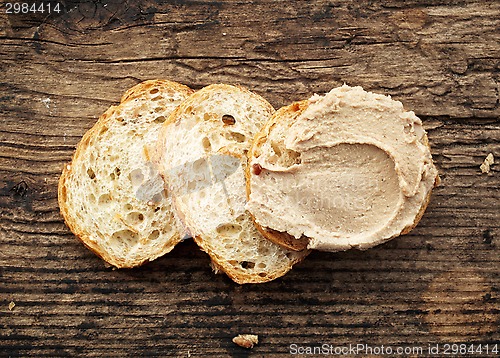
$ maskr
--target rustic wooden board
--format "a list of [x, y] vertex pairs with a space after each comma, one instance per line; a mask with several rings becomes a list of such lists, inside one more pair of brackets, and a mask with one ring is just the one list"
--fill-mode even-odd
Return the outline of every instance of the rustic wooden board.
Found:
[[[291, 344], [310, 346], [324, 343], [340, 346], [362, 343], [373, 345], [426, 347], [438, 343], [473, 343], [492, 344], [500, 342], [500, 247], [500, 178], [497, 164], [488, 175], [480, 173], [479, 166], [490, 151], [500, 157], [500, 1], [436, 1], [398, 0], [371, 1], [148, 1], [65, 1], [61, 14], [7, 15], [1, 7], [0, 24], [0, 356], [54, 356], [59, 355], [100, 356], [288, 356]], [[284, 277], [268, 284], [240, 286], [210, 271], [208, 257], [191, 242], [184, 242], [170, 254], [137, 270], [112, 270], [80, 244], [65, 226], [58, 211], [56, 186], [63, 164], [69, 160], [79, 139], [107, 107], [118, 102], [122, 93], [134, 84], [150, 78], [170, 78], [197, 89], [214, 82], [240, 83], [265, 96], [276, 107], [326, 91], [343, 82], [393, 96], [422, 117], [428, 130], [433, 154], [443, 178], [420, 225], [411, 234], [365, 252], [314, 253]], [[258, 333], [261, 343], [249, 352], [232, 344], [231, 338], [240, 333]]]

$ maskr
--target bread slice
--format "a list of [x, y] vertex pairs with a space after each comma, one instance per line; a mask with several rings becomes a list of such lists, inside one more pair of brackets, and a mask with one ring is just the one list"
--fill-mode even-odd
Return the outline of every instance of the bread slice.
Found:
[[352, 248], [366, 249], [408, 232], [416, 226], [428, 204], [432, 188], [439, 182], [437, 170], [433, 164], [427, 137], [420, 120], [411, 112], [406, 112], [401, 103], [385, 96], [366, 92], [360, 87], [344, 86], [331, 90], [325, 97], [314, 96], [309, 100], [295, 103], [279, 110], [256, 136], [249, 154], [249, 164], [246, 171], [248, 203], [246, 207], [252, 215], [258, 229], [265, 237], [292, 250], [314, 249], [336, 251]]
[[87, 247], [110, 264], [119, 268], [130, 268], [152, 260], [170, 251], [181, 239], [177, 222], [171, 207], [171, 199], [165, 190], [163, 180], [150, 160], [160, 127], [176, 106], [194, 91], [185, 86], [174, 82], [159, 80], [151, 80], [138, 84], [125, 93], [119, 105], [110, 107], [92, 128], [84, 135], [75, 152], [71, 164], [66, 165], [60, 178], [58, 190], [58, 199], [61, 212], [69, 228]]
[[210, 255], [214, 267], [221, 270], [237, 283], [252, 283], [267, 282], [283, 275], [307, 255], [309, 251], [293, 252], [271, 242], [262, 236], [254, 226], [251, 217], [245, 209], [246, 200], [245, 179], [246, 155], [255, 134], [274, 112], [272, 106], [261, 97], [241, 87], [219, 84], [215, 84], [204, 88], [192, 95], [173, 112], [161, 130], [156, 160], [170, 190], [176, 210], [197, 244]]

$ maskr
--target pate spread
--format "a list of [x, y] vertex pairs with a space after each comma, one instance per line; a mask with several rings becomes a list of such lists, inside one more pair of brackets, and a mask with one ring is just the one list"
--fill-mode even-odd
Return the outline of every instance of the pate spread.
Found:
[[286, 118], [280, 118], [268, 127], [267, 138], [260, 148], [258, 156], [251, 158], [250, 165], [259, 168], [258, 175], [254, 170], [249, 177], [250, 194], [247, 208], [261, 226], [290, 234], [296, 238], [304, 236], [309, 238], [308, 248], [336, 251], [353, 247], [368, 248], [392, 238], [413, 225], [419, 216], [437, 179], [437, 171], [433, 164], [425, 133], [420, 120], [413, 112], [404, 110], [401, 103], [385, 96], [364, 91], [361, 87], [350, 87], [345, 85], [331, 91], [323, 97], [315, 95], [310, 99], [307, 108], [294, 120], [293, 111], [279, 112]]

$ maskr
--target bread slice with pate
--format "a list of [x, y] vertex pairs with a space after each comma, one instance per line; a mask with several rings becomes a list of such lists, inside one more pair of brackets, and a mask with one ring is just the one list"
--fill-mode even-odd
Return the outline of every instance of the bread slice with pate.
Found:
[[174, 82], [161, 80], [152, 80], [138, 84], [125, 93], [119, 105], [110, 107], [83, 137], [77, 147], [71, 163], [66, 165], [60, 178], [58, 190], [58, 199], [61, 212], [69, 228], [88, 248], [110, 264], [119, 268], [130, 268], [155, 259], [170, 251], [182, 239], [176, 217], [172, 210], [170, 196], [164, 189], [164, 182], [150, 159], [161, 126], [178, 104], [193, 92], [190, 88]]
[[173, 204], [185, 226], [201, 249], [209, 254], [214, 267], [223, 271], [236, 282], [241, 284], [267, 282], [283, 275], [307, 255], [308, 251], [297, 252], [283, 248], [263, 237], [255, 227], [249, 214], [245, 209], [246, 199], [245, 169], [247, 164], [247, 152], [254, 136], [269, 119], [274, 112], [272, 106], [261, 97], [241, 87], [219, 84], [203, 88], [192, 95], [173, 112], [161, 130], [155, 159], [172, 195]]
[[331, 91], [324, 96], [314, 96], [308, 100], [292, 104], [277, 111], [270, 120], [256, 136], [249, 152], [249, 164], [246, 170], [248, 202], [246, 208], [251, 213], [260, 232], [267, 238], [292, 250], [315, 249], [329, 251], [337, 251], [353, 248], [366, 249], [408, 232], [416, 226], [425, 211], [433, 188], [439, 181], [438, 172], [433, 163], [427, 138], [420, 119], [411, 111], [405, 111], [402, 104], [386, 96], [367, 92], [361, 88], [344, 85]]

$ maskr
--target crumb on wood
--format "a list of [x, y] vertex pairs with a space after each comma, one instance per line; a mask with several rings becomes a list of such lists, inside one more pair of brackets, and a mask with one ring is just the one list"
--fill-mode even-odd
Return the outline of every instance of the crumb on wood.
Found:
[[9, 310], [12, 311], [16, 305], [13, 301], [11, 301], [8, 306]]
[[488, 174], [490, 171], [490, 166], [494, 164], [494, 157], [492, 153], [489, 153], [483, 162], [480, 167], [482, 174]]
[[483, 233], [483, 242], [486, 244], [491, 245], [493, 240], [493, 235], [491, 231], [491, 229], [487, 228], [489, 229], [484, 230]]
[[238, 345], [244, 348], [252, 348], [255, 346], [254, 345], [258, 344], [258, 337], [257, 335], [247, 334], [243, 334], [237, 336], [233, 338], [233, 342]]
[[214, 274], [218, 275], [216, 274], [221, 274], [222, 272], [222, 270], [221, 270], [219, 265], [212, 261], [211, 260], [210, 265], [214, 273]]
[[41, 102], [45, 105], [47, 109], [50, 109], [51, 99], [48, 97], [44, 99], [41, 99]]

